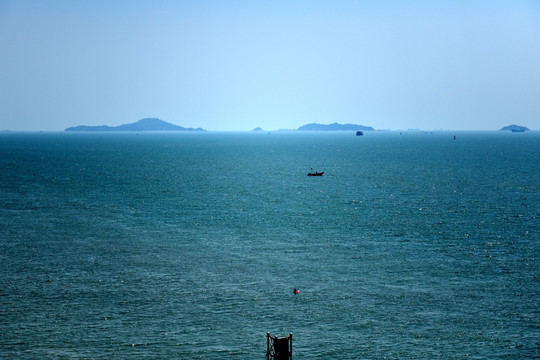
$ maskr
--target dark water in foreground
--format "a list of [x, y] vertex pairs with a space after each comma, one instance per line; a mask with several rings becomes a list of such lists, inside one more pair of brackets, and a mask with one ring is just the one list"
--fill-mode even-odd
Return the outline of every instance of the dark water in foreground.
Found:
[[[294, 334], [294, 359], [522, 359], [540, 357], [540, 133], [481, 133], [445, 133], [406, 133], [368, 133], [361, 138], [349, 133], [288, 133], [72, 134], [0, 134], [0, 358], [56, 358], [121, 359], [148, 358], [203, 359], [264, 359], [267, 333]], [[311, 168], [326, 172], [323, 177], [305, 177]]]

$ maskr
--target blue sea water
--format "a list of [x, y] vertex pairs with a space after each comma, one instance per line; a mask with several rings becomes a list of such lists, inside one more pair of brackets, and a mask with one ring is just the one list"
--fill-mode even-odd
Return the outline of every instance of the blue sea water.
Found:
[[[266, 352], [266, 332], [281, 335], [292, 333], [294, 359], [527, 359], [540, 357], [540, 134], [491, 132], [369, 132], [360, 138], [351, 133], [207, 133], [1, 133], [0, 147], [0, 358], [41, 359], [264, 359]], [[325, 172], [323, 177], [306, 177], [311, 168]]]

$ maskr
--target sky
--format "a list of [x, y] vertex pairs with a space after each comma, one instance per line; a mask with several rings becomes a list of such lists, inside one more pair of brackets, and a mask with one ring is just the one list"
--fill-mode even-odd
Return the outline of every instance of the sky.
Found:
[[540, 0], [401, 1], [289, 0], [104, 1], [0, 0], [0, 130], [23, 131], [60, 131], [75, 125], [121, 125], [152, 116], [183, 127], [199, 127], [213, 131], [249, 131], [258, 126], [266, 130], [295, 129], [307, 123], [353, 123], [386, 130], [416, 129], [429, 130], [497, 130], [507, 125], [516, 124], [540, 131]]

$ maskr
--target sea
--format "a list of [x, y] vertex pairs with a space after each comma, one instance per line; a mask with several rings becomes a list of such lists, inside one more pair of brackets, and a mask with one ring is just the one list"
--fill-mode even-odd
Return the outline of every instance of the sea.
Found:
[[[0, 133], [0, 359], [267, 359], [267, 334], [292, 337], [292, 358], [300, 359], [540, 359], [540, 132], [375, 131], [356, 137], [354, 132], [264, 132]], [[324, 171], [324, 176], [306, 176], [309, 171]]]

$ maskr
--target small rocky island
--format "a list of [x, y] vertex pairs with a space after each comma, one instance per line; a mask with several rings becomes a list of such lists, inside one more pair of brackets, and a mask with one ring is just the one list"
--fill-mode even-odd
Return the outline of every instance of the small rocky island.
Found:
[[296, 130], [301, 131], [375, 131], [372, 127], [360, 125], [352, 124], [341, 124], [335, 123], [327, 125], [323, 124], [311, 123], [300, 127]]
[[99, 126], [86, 126], [84, 125], [66, 128], [65, 131], [74, 132], [90, 132], [103, 131], [107, 132], [112, 131], [183, 131], [206, 131], [201, 128], [193, 129], [195, 128], [186, 128], [172, 124], [156, 118], [145, 118], [133, 123], [125, 124], [113, 127], [105, 125]]
[[513, 125], [506, 126], [500, 129], [500, 131], [505, 131], [518, 132], [522, 132], [529, 131], [531, 130], [526, 127], [517, 125], [513, 124]]

